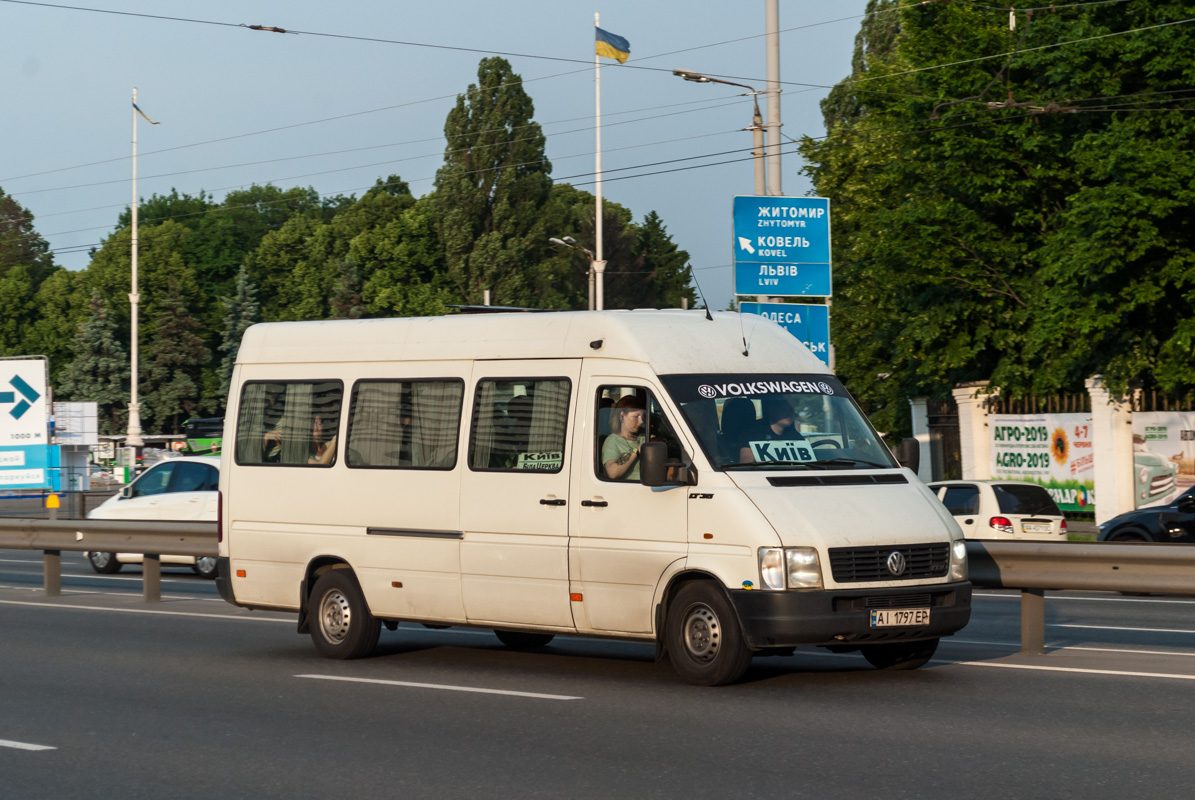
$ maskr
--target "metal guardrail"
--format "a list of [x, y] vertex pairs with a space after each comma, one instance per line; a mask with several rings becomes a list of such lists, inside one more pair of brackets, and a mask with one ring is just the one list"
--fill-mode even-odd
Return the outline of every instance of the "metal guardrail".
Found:
[[[1022, 653], [1044, 653], [1044, 592], [1050, 590], [1078, 590], [1195, 595], [1195, 546], [1181, 544], [1030, 542], [994, 540], [967, 540], [970, 579], [975, 587], [1013, 589], [1022, 591]], [[43, 550], [46, 595], [61, 594], [60, 551], [95, 551], [146, 553], [143, 570], [145, 600], [160, 601], [160, 555], [217, 556], [216, 523], [155, 521], [0, 519], [0, 549]]]
[[216, 522], [125, 521], [112, 520], [0, 519], [0, 549], [43, 550], [44, 585], [47, 596], [61, 595], [61, 551], [86, 551], [143, 553], [143, 596], [148, 603], [160, 601], [160, 555], [169, 555], [214, 557], [218, 554]]
[[1021, 612], [1021, 641], [1023, 653], [1044, 654], [1045, 631], [1044, 592], [1048, 590], [1084, 590], [1195, 595], [1195, 547], [1182, 544], [1148, 543], [1105, 543], [1027, 542], [992, 540], [967, 540], [970, 579], [973, 585], [984, 588], [1020, 589], [1022, 593]]

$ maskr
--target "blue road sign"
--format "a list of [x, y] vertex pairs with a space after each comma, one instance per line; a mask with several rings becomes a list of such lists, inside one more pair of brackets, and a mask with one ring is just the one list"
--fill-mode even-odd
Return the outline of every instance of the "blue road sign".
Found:
[[825, 305], [744, 302], [740, 304], [740, 312], [756, 314], [767, 317], [778, 323], [809, 348], [812, 353], [829, 366], [829, 307]]
[[[16, 419], [20, 419], [31, 406], [41, 395], [17, 374], [10, 379], [10, 384], [25, 398], [19, 402], [10, 410], [10, 414]], [[9, 403], [14, 401], [15, 397], [14, 392], [0, 392], [0, 403]]]
[[735, 265], [735, 293], [739, 295], [806, 296], [831, 296], [830, 213], [828, 198], [805, 197], [736, 196], [733, 208], [733, 249]]

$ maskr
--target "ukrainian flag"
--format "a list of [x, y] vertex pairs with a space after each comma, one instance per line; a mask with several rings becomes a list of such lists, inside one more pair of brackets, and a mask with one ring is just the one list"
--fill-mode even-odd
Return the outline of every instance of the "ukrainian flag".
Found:
[[630, 54], [630, 46], [628, 41], [624, 38], [606, 31], [600, 28], [596, 28], [596, 55], [617, 60], [620, 64], [625, 62]]

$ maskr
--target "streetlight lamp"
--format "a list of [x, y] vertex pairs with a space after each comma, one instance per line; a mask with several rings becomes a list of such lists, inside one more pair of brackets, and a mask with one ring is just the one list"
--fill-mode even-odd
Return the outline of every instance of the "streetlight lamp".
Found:
[[755, 194], [761, 196], [766, 194], [764, 132], [764, 126], [757, 99], [758, 92], [749, 86], [707, 76], [693, 71], [678, 69], [674, 69], [673, 74], [687, 81], [702, 83], [718, 83], [747, 89], [754, 102], [754, 113], [752, 127], [744, 129], [753, 132], [753, 151], [755, 170]]
[[597, 259], [592, 251], [578, 244], [573, 237], [566, 236], [562, 238], [553, 237], [549, 239], [550, 243], [583, 252], [589, 259], [588, 285], [589, 291], [589, 310], [604, 310], [604, 287], [603, 278], [606, 261]]

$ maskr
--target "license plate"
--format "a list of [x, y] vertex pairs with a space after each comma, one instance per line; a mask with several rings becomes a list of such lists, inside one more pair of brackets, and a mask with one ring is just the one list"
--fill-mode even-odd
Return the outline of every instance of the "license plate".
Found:
[[1024, 532], [1031, 533], [1051, 533], [1054, 527], [1050, 524], [1042, 524], [1024, 523], [1023, 528]]
[[930, 608], [916, 608], [914, 609], [873, 609], [870, 613], [870, 626], [874, 628], [879, 627], [912, 626], [928, 625], [930, 618]]

